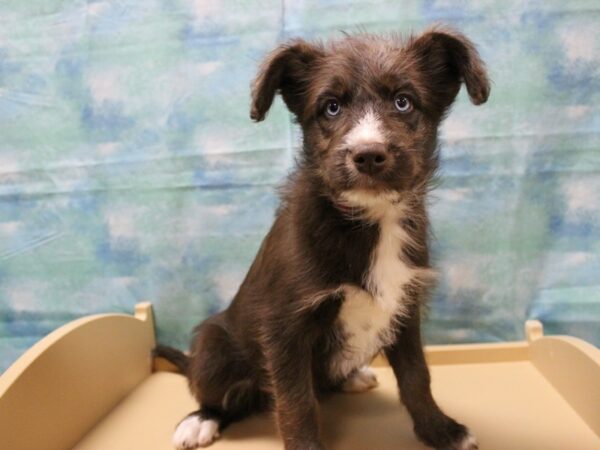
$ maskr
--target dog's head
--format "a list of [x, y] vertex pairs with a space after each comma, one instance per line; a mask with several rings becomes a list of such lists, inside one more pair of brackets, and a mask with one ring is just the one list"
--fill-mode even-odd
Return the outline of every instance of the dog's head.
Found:
[[338, 199], [350, 192], [365, 192], [374, 196], [400, 193], [425, 186], [435, 169], [437, 161], [436, 146], [438, 126], [457, 94], [463, 81], [474, 105], [484, 103], [488, 98], [490, 87], [484, 66], [473, 44], [461, 34], [451, 30], [433, 29], [419, 36], [404, 40], [398, 37], [385, 38], [369, 35], [350, 36], [325, 45], [296, 40], [279, 47], [266, 59], [253, 86], [251, 116], [256, 121], [263, 120], [272, 103], [275, 94], [279, 92], [303, 129], [304, 141], [303, 159], [322, 179], [330, 196]]

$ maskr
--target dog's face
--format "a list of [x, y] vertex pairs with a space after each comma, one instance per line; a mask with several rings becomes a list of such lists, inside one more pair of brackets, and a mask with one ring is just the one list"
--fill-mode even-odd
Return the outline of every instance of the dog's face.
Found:
[[272, 102], [275, 93], [279, 92], [303, 129], [304, 139], [304, 159], [322, 179], [330, 196], [337, 200], [351, 191], [377, 195], [402, 192], [425, 186], [435, 169], [437, 161], [436, 146], [438, 125], [459, 91], [461, 82], [465, 83], [474, 104], [485, 103], [489, 94], [489, 83], [483, 65], [472, 43], [455, 31], [434, 31], [404, 41], [398, 38], [382, 38], [368, 35], [347, 37], [326, 46], [310, 44], [301, 40], [279, 47], [266, 60], [254, 86], [251, 117], [258, 121], [263, 119]]

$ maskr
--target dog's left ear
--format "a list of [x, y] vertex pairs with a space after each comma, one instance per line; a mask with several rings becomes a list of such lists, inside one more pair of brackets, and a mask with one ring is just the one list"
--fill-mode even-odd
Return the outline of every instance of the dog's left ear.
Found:
[[305, 95], [308, 85], [311, 68], [316, 61], [322, 54], [322, 50], [318, 47], [303, 40], [298, 39], [287, 44], [283, 44], [272, 52], [263, 63], [255, 80], [252, 87], [252, 102], [250, 116], [254, 121], [262, 121], [270, 107], [277, 92], [281, 94], [288, 108], [300, 118], [302, 114], [303, 104], [302, 100]]
[[411, 53], [415, 56], [421, 72], [427, 81], [427, 87], [431, 92], [431, 101], [444, 112], [454, 100], [460, 88], [461, 82], [464, 82], [473, 104], [478, 105], [486, 102], [490, 92], [490, 84], [486, 71], [485, 66], [472, 42], [459, 32], [447, 29], [434, 29], [425, 33], [412, 41], [408, 48]]

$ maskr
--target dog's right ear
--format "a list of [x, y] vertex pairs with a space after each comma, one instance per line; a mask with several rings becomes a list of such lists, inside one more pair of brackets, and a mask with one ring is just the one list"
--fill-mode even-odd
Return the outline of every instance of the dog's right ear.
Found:
[[302, 101], [309, 81], [308, 77], [312, 66], [323, 53], [320, 48], [299, 39], [280, 46], [271, 53], [262, 64], [257, 77], [252, 86], [252, 102], [250, 116], [253, 121], [262, 121], [270, 107], [277, 92], [281, 94], [290, 111], [300, 118], [303, 107]]

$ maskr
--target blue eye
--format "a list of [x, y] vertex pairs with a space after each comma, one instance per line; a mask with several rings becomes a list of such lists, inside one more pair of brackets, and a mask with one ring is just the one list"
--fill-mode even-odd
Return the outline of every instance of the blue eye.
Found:
[[411, 102], [407, 97], [403, 95], [398, 95], [395, 99], [394, 103], [397, 110], [402, 113], [407, 113], [413, 110], [413, 106]]
[[341, 111], [341, 107], [338, 101], [334, 99], [330, 99], [332, 100], [327, 101], [325, 110], [326, 110], [327, 115], [331, 116], [332, 117], [337, 116]]

